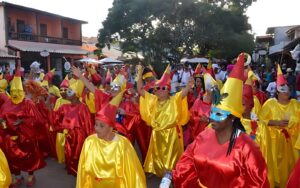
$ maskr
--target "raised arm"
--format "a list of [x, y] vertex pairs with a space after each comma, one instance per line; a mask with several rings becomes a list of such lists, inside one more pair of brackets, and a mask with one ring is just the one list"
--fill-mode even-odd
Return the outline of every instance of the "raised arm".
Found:
[[71, 69], [73, 74], [79, 78], [84, 84], [90, 92], [95, 93], [95, 91], [96, 87], [86, 78], [82, 75], [79, 69], [73, 66]]
[[190, 89], [192, 89], [194, 85], [194, 81], [195, 82], [193, 77], [190, 77], [189, 81], [185, 88], [182, 89], [181, 97], [183, 98], [186, 97]]
[[145, 90], [143, 88], [143, 83], [142, 79], [143, 67], [140, 65], [137, 66], [137, 72], [138, 70], [137, 75], [137, 90], [140, 96], [144, 97], [145, 93]]

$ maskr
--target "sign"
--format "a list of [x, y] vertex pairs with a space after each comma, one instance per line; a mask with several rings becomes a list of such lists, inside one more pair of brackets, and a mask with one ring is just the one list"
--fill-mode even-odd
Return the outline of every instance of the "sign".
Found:
[[67, 71], [69, 71], [71, 67], [71, 65], [67, 60], [64, 64], [64, 69]]
[[44, 50], [40, 52], [40, 55], [43, 57], [47, 57], [51, 54], [46, 50]]

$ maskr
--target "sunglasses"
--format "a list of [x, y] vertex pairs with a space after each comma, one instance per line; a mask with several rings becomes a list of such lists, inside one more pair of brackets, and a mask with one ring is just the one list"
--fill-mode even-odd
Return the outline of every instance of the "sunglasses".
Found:
[[155, 87], [154, 89], [155, 91], [164, 90], [162, 91], [168, 90], [168, 87], [164, 86], [165, 87]]
[[60, 88], [60, 92], [66, 92], [67, 90], [67, 88]]

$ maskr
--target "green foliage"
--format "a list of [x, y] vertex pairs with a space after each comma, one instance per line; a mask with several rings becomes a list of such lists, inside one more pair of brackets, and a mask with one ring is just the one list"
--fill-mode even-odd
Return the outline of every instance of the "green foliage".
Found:
[[148, 62], [160, 64], [164, 60], [173, 60], [177, 62], [185, 55], [212, 55], [216, 57], [227, 58], [232, 58], [242, 51], [251, 52], [253, 48], [254, 44], [252, 35], [247, 32], [252, 29], [248, 23], [248, 19], [245, 14], [246, 9], [252, 4], [252, 0], [153, 0], [114, 0], [113, 6], [109, 11], [107, 18], [103, 23], [103, 28], [99, 30], [98, 41], [98, 47], [102, 48], [106, 45], [109, 47], [111, 43], [118, 41], [123, 52], [131, 51], [134, 52], [142, 52]]

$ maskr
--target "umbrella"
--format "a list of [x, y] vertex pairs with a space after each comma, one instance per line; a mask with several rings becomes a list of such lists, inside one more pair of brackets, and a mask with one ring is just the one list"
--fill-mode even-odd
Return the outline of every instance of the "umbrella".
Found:
[[210, 61], [206, 58], [194, 58], [190, 59], [185, 58], [181, 59], [180, 63], [181, 62], [182, 63], [186, 62], [191, 63], [207, 63]]
[[99, 61], [92, 58], [87, 58], [89, 57], [78, 60], [78, 62], [90, 63], [94, 63], [97, 64], [95, 63], [99, 64]]
[[109, 64], [114, 63], [118, 63], [119, 64], [124, 62], [122, 61], [120, 61], [109, 57], [107, 58], [102, 59], [99, 61], [100, 63]]

